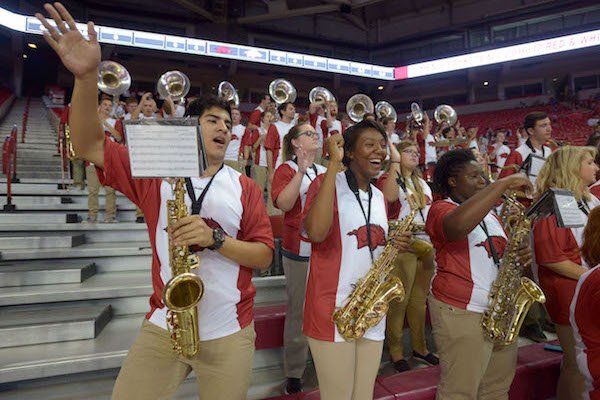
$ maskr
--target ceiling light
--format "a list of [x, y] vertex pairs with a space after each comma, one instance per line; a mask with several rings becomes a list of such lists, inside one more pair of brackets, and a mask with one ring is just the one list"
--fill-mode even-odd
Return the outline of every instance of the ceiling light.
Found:
[[28, 43], [28, 47], [33, 49], [37, 49], [37, 45], [33, 43]]
[[378, 85], [378, 90], [382, 90], [385, 88], [383, 87], [385, 86], [381, 85], [379, 87]]
[[488, 86], [489, 84], [489, 82], [488, 81], [484, 81], [483, 84], [484, 86]]
[[556, 82], [558, 79], [557, 78], [553, 78], [553, 82]]
[[23, 54], [23, 58], [26, 59], [28, 56], [25, 54]]

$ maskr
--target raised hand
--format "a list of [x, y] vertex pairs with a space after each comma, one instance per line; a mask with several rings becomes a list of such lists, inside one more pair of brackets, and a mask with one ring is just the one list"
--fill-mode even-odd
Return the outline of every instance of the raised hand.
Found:
[[316, 152], [314, 151], [309, 152], [302, 148], [298, 148], [296, 152], [297, 159], [299, 171], [303, 173], [309, 168], [313, 165], [316, 156]]
[[86, 40], [78, 30], [76, 26], [73, 18], [67, 10], [62, 4], [57, 2], [53, 5], [45, 3], [44, 7], [56, 23], [57, 28], [52, 27], [43, 15], [36, 13], [35, 15], [47, 30], [43, 35], [46, 41], [59, 56], [65, 67], [78, 78], [91, 74], [97, 74], [97, 70], [101, 57], [101, 53], [96, 34], [93, 22], [88, 22], [87, 27], [90, 40]]
[[341, 134], [334, 134], [329, 137], [326, 142], [331, 162], [341, 163], [344, 155], [344, 148], [343, 150], [344, 140]]

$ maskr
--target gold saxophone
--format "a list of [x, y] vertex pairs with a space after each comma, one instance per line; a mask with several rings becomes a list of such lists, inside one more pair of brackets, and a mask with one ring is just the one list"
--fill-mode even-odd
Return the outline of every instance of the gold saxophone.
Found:
[[[173, 277], [164, 286], [162, 295], [163, 303], [168, 307], [167, 318], [167, 323], [175, 351], [187, 358], [195, 356], [199, 350], [198, 313], [197, 306], [204, 293], [204, 286], [200, 277], [190, 270], [199, 267], [199, 258], [191, 252], [188, 246], [172, 246], [171, 241], [171, 235], [169, 232], [169, 260]], [[180, 219], [188, 215], [188, 210], [184, 200], [185, 196], [184, 179], [177, 178], [174, 191], [175, 200], [167, 200], [167, 215], [169, 228]]]
[[527, 217], [525, 207], [515, 199], [507, 196], [505, 200], [506, 207], [512, 210], [511, 215], [507, 214], [503, 224], [509, 236], [507, 245], [501, 263], [497, 277], [492, 286], [489, 296], [489, 305], [482, 318], [482, 325], [484, 332], [495, 344], [510, 345], [517, 339], [523, 321], [528, 311], [534, 302], [544, 303], [546, 301], [544, 293], [538, 285], [529, 278], [522, 276], [525, 266], [519, 261], [518, 253], [521, 243], [527, 240], [531, 229], [532, 221]]
[[393, 246], [394, 239], [404, 233], [412, 230], [412, 224], [418, 209], [414, 208], [403, 221], [389, 221], [389, 230], [388, 241], [381, 255], [377, 258], [367, 274], [356, 283], [355, 287], [344, 306], [334, 312], [332, 318], [341, 336], [347, 341], [351, 341], [361, 338], [368, 329], [378, 324], [388, 311], [389, 302], [397, 298], [402, 301], [405, 295], [403, 284], [399, 278], [391, 274], [394, 267], [394, 261], [399, 253], [398, 249]]
[[77, 159], [71, 140], [70, 135], [70, 128], [68, 124], [64, 124], [64, 144], [66, 151], [66, 155], [69, 160], [73, 161]]

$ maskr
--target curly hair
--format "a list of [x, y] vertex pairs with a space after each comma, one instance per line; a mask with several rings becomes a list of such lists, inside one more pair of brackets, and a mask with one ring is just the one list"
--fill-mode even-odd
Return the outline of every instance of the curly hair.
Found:
[[446, 197], [450, 195], [451, 189], [448, 183], [449, 177], [456, 177], [466, 165], [473, 161], [477, 161], [473, 153], [470, 149], [456, 149], [448, 152], [441, 156], [436, 165], [433, 176], [434, 191]]

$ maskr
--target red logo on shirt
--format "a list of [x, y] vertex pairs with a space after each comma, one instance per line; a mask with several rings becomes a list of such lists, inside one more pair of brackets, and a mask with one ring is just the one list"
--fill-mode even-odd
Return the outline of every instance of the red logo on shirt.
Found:
[[218, 228], [223, 229], [221, 225], [218, 222], [211, 218], [203, 218], [204, 222], [206, 223], [209, 228], [214, 229]]
[[232, 142], [234, 140], [238, 140], [239, 138], [236, 134], [232, 134], [231, 138]]
[[508, 158], [509, 154], [508, 153], [504, 153], [499, 156], [502, 158]]
[[[383, 228], [378, 225], [372, 224], [370, 228], [371, 232], [371, 251], [376, 249], [379, 246], [386, 246], [385, 232]], [[365, 225], [359, 228], [347, 233], [348, 236], [357, 236], [357, 249], [360, 249], [369, 245], [368, 240], [367, 230], [367, 226]]]
[[[494, 246], [498, 256], [500, 258], [502, 257], [506, 246], [506, 241], [503, 237], [499, 236], [491, 236], [491, 240]], [[489, 239], [487, 239], [475, 245], [477, 247], [484, 247], [487, 253], [489, 258], [493, 258], [492, 251], [490, 245]]]

